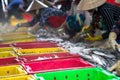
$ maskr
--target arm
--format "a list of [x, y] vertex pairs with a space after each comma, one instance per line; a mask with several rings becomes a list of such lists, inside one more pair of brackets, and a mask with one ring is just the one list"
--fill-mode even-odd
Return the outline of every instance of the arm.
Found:
[[110, 32], [113, 28], [113, 25], [115, 25], [115, 21], [113, 15], [113, 14], [110, 9], [104, 9], [100, 10], [103, 18], [104, 20], [104, 22], [106, 26], [107, 31], [106, 29], [107, 32], [103, 34], [102, 35], [103, 39], [108, 38]]

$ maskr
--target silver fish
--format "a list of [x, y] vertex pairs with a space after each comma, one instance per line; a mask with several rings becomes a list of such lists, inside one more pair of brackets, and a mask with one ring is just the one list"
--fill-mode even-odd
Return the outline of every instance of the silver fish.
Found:
[[106, 54], [102, 52], [97, 51], [93, 51], [94, 54], [105, 57], [111, 58], [115, 58], [115, 56], [111, 54]]

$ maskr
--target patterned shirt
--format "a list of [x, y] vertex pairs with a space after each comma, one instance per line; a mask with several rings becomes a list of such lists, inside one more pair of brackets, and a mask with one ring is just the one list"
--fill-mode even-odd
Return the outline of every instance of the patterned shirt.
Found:
[[120, 26], [117, 26], [118, 23], [117, 23], [120, 19], [120, 8], [118, 6], [108, 3], [106, 3], [102, 5], [103, 6], [98, 7], [98, 11], [103, 18], [104, 24], [105, 22], [106, 30], [107, 31], [104, 35], [103, 33], [103, 38], [105, 38], [109, 36], [109, 32], [113, 29], [114, 29], [115, 24], [119, 30]]

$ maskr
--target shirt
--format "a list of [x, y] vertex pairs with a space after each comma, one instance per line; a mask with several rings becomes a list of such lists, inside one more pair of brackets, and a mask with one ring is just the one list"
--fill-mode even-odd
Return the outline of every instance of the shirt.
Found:
[[[118, 25], [115, 23], [120, 20], [120, 8], [117, 6], [110, 3], [106, 3], [98, 7], [98, 13], [100, 13], [100, 14], [103, 18], [104, 24], [105, 22], [106, 30], [107, 32], [103, 34], [103, 38], [105, 38], [109, 36], [109, 32], [112, 30], [114, 25]], [[120, 27], [119, 25], [118, 27]]]
[[24, 4], [23, 0], [13, 0], [9, 3], [8, 8], [8, 10], [10, 10], [14, 8], [23, 7], [24, 5]]

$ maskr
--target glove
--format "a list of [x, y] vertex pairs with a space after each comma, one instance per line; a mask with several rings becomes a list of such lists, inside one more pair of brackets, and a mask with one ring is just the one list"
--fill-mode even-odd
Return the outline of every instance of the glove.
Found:
[[81, 31], [82, 32], [89, 32], [93, 30], [92, 26], [83, 26], [83, 27]]
[[89, 41], [98, 41], [103, 39], [101, 35], [100, 35], [93, 37], [88, 33], [87, 34], [87, 38], [84, 38], [84, 40]]
[[65, 28], [61, 28], [57, 30], [59, 36], [64, 39], [69, 39], [70, 37], [67, 33], [66, 35]]
[[109, 43], [111, 47], [115, 50], [117, 49], [115, 48], [117, 48], [119, 44], [116, 42], [117, 34], [114, 32], [110, 32], [109, 37]]

